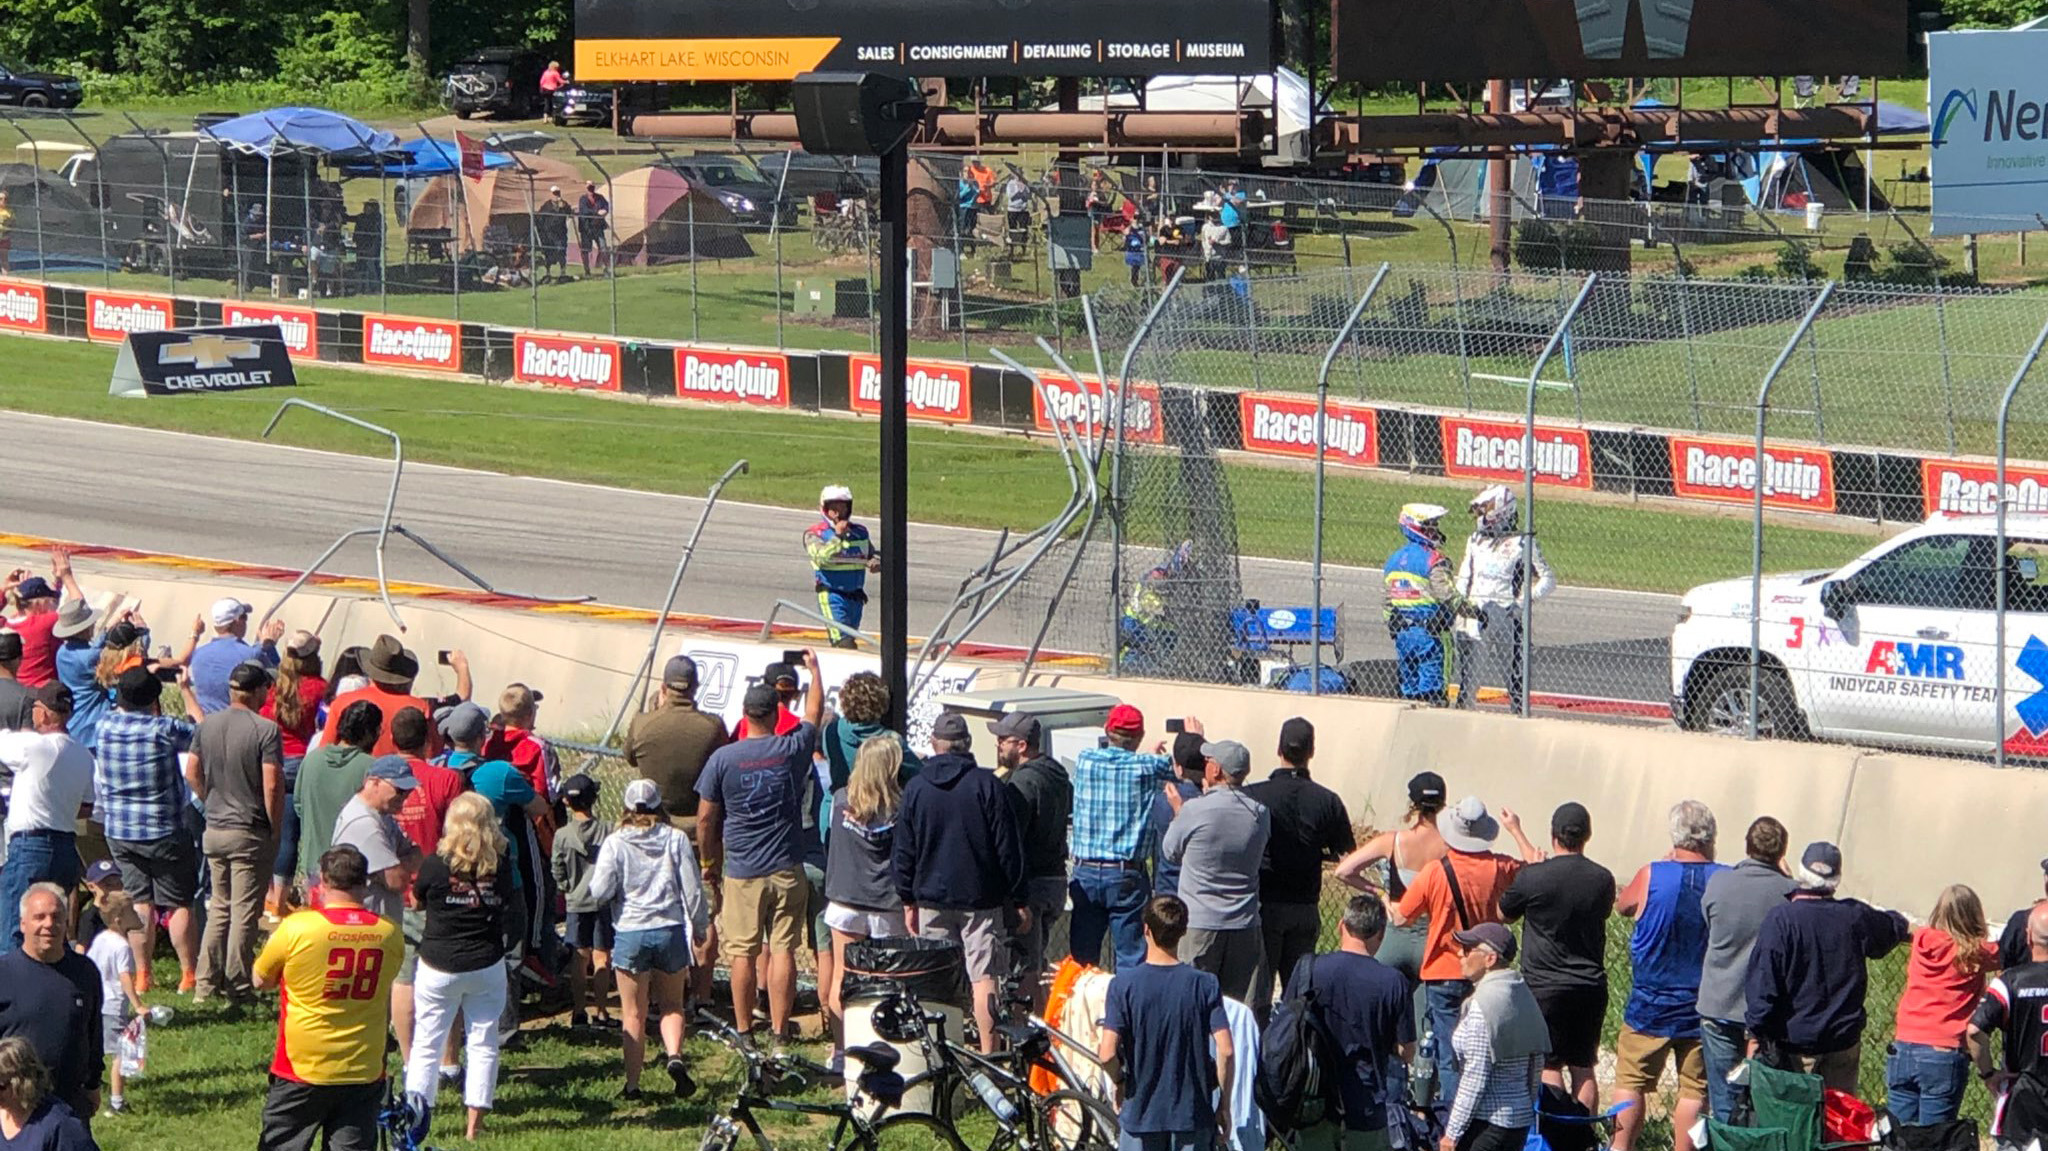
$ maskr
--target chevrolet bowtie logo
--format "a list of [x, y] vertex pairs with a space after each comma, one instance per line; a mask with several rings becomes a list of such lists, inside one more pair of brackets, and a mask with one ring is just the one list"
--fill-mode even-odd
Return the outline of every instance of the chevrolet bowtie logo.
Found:
[[251, 339], [213, 335], [196, 335], [183, 342], [163, 345], [158, 352], [159, 366], [187, 364], [199, 370], [211, 370], [229, 367], [234, 360], [254, 358], [260, 354], [260, 346], [257, 341]]

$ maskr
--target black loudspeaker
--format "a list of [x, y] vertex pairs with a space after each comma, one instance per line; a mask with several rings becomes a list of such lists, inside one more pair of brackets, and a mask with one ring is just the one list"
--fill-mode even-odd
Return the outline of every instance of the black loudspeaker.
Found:
[[792, 83], [792, 100], [802, 147], [809, 153], [825, 155], [881, 155], [895, 146], [915, 127], [923, 108], [923, 95], [909, 79], [857, 72], [811, 72], [798, 75]]

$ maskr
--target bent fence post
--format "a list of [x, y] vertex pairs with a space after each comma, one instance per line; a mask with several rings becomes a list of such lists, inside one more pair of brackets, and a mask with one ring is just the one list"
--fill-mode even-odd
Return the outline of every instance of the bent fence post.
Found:
[[1312, 600], [1310, 695], [1321, 695], [1322, 643], [1320, 623], [1324, 597], [1324, 570], [1323, 559], [1326, 483], [1326, 450], [1329, 379], [1336, 359], [1349, 341], [1354, 330], [1389, 274], [1391, 262], [1382, 263], [1340, 327], [1325, 353], [1317, 375], [1317, 403], [1315, 447], [1313, 534], [1311, 569]]
[[1114, 386], [1107, 378], [1100, 381], [1101, 395], [1108, 417], [1099, 421], [1098, 427], [1107, 440], [1110, 456], [1109, 502], [1112, 556], [1109, 605], [1111, 628], [1111, 676], [1120, 675], [1124, 507], [1122, 503], [1121, 472], [1125, 443], [1125, 412], [1131, 372], [1138, 354], [1153, 332], [1158, 321], [1183, 281], [1184, 266], [1177, 269], [1133, 334], [1123, 356]]
[[2006, 664], [2007, 614], [2009, 588], [2006, 558], [2008, 523], [2007, 473], [2009, 412], [2017, 393], [2048, 342], [2048, 324], [2044, 324], [2018, 366], [2002, 397], [1997, 418], [1996, 496], [1995, 605], [1995, 712], [1994, 729], [1995, 765], [2002, 768], [2006, 765], [2006, 714], [2007, 680]]
[[1765, 491], [1768, 484], [1765, 451], [1770, 389], [1832, 296], [1837, 286], [1836, 281], [1827, 281], [1819, 292], [1761, 381], [1755, 403], [1753, 519], [1748, 697], [1746, 724], [1746, 739], [1757, 739], [1761, 678], [1761, 614]]
[[391, 600], [386, 573], [385, 555], [387, 541], [392, 530], [397, 496], [402, 478], [404, 459], [402, 439], [395, 431], [319, 404], [295, 398], [283, 401], [263, 431], [263, 437], [267, 439], [287, 412], [293, 408], [301, 408], [339, 420], [388, 438], [392, 444], [392, 472], [383, 509], [376, 529], [360, 529], [346, 533], [301, 574], [286, 591], [264, 614], [257, 626], [266, 623], [276, 612], [348, 539], [374, 531], [376, 538], [374, 550], [379, 594], [388, 613], [402, 634], [406, 629]]
[[1525, 388], [1525, 422], [1523, 439], [1525, 504], [1522, 522], [1521, 593], [1521, 631], [1516, 659], [1520, 670], [1521, 692], [1519, 702], [1511, 697], [1510, 703], [1515, 712], [1525, 718], [1529, 717], [1532, 687], [1534, 552], [1536, 545], [1535, 510], [1535, 435], [1536, 397], [1543, 369], [1567, 339], [1571, 325], [1599, 282], [1598, 273], [1589, 273], [1534, 363]]
[[608, 746], [641, 696], [643, 685], [653, 671], [658, 655], [658, 649], [683, 578], [710, 516], [724, 488], [735, 476], [748, 473], [749, 460], [741, 459], [730, 466], [711, 487], [702, 507], [698, 520], [678, 561], [661, 608], [657, 611], [647, 651], [632, 678], [620, 706], [603, 735], [597, 742], [601, 746]]

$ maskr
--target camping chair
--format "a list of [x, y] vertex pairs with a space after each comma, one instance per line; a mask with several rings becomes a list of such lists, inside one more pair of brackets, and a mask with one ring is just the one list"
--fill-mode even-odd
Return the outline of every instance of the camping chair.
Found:
[[1120, 210], [1103, 218], [1100, 226], [1101, 236], [1099, 247], [1102, 252], [1115, 252], [1121, 250], [1124, 236], [1137, 220], [1138, 209], [1136, 202], [1126, 196]]
[[1742, 1127], [1725, 1124], [1709, 1116], [1705, 1121], [1710, 1151], [1794, 1151], [1788, 1144], [1787, 1133], [1783, 1128]]
[[1632, 1102], [1616, 1103], [1600, 1114], [1594, 1115], [1560, 1087], [1546, 1083], [1540, 1089], [1536, 1104], [1537, 1121], [1525, 1139], [1524, 1151], [1603, 1151], [1611, 1139], [1614, 1124], [1618, 1116], [1636, 1104]]
[[1755, 1058], [1748, 1063], [1750, 1097], [1753, 1110], [1752, 1128], [1779, 1128], [1786, 1133], [1789, 1151], [1814, 1151], [1822, 1145], [1824, 1088], [1821, 1076], [1772, 1067]]

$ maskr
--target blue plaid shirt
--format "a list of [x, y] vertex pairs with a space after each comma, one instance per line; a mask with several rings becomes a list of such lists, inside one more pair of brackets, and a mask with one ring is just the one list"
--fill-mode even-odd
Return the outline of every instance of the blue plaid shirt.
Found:
[[181, 814], [189, 796], [179, 756], [191, 748], [196, 730], [192, 723], [172, 717], [116, 710], [103, 716], [98, 730], [97, 763], [94, 778], [94, 812], [110, 840], [147, 841], [169, 837], [182, 831]]
[[1138, 861], [1149, 857], [1152, 851], [1151, 811], [1163, 784], [1174, 778], [1172, 759], [1163, 755], [1147, 755], [1112, 746], [1084, 749], [1075, 759], [1071, 849], [1075, 861]]

